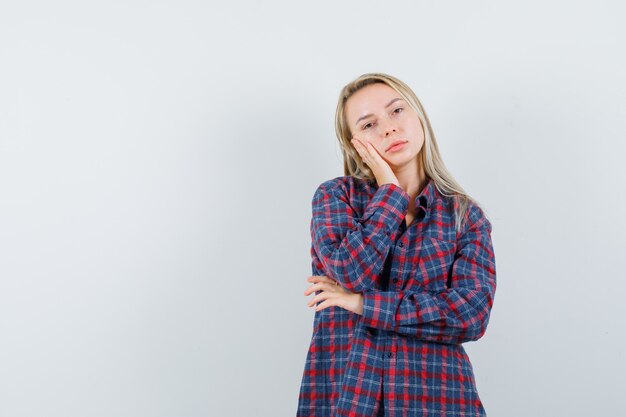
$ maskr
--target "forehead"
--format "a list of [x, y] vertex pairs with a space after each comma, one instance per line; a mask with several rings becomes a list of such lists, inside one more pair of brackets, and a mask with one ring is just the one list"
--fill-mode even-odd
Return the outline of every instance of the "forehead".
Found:
[[385, 110], [385, 106], [394, 98], [403, 98], [400, 94], [386, 84], [380, 83], [367, 85], [356, 92], [346, 101], [346, 115], [349, 120], [355, 120], [359, 117], [367, 114]]

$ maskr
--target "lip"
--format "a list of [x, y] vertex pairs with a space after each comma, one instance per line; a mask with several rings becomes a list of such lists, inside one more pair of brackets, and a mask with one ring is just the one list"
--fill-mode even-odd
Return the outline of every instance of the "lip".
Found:
[[399, 144], [404, 144], [408, 142], [409, 141], [403, 140], [399, 140], [392, 142], [388, 148], [387, 147], [386, 151], [387, 153], [390, 149]]

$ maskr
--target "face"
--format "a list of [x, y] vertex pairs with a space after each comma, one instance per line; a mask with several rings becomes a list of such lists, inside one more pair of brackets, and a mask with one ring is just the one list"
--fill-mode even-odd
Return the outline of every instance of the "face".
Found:
[[[345, 109], [348, 126], [354, 138], [358, 139], [365, 145], [368, 141], [391, 167], [397, 167], [416, 162], [416, 157], [424, 144], [424, 132], [416, 111], [395, 90], [383, 83], [377, 83], [366, 86], [355, 93], [347, 100]], [[391, 148], [392, 144], [397, 141], [405, 142], [404, 146]]]

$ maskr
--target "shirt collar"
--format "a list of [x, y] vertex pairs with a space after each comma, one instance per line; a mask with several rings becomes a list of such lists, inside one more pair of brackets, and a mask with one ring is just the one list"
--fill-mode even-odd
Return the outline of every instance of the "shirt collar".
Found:
[[415, 203], [415, 207], [420, 206], [426, 209], [429, 207], [431, 207], [435, 197], [436, 192], [436, 188], [434, 180], [432, 178], [428, 178], [426, 184], [420, 193], [416, 196]]

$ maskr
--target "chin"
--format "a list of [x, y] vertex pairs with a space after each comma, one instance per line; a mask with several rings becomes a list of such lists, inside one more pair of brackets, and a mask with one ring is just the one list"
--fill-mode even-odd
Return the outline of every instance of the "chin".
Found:
[[415, 162], [419, 153], [413, 151], [409, 153], [404, 153], [400, 155], [394, 155], [388, 159], [389, 166], [394, 166], [399, 167], [403, 166], [407, 164]]
[[404, 155], [400, 156], [393, 156], [387, 161], [390, 166], [396, 167], [400, 167], [406, 165], [406, 164], [411, 162], [415, 157], [407, 156], [408, 155]]

